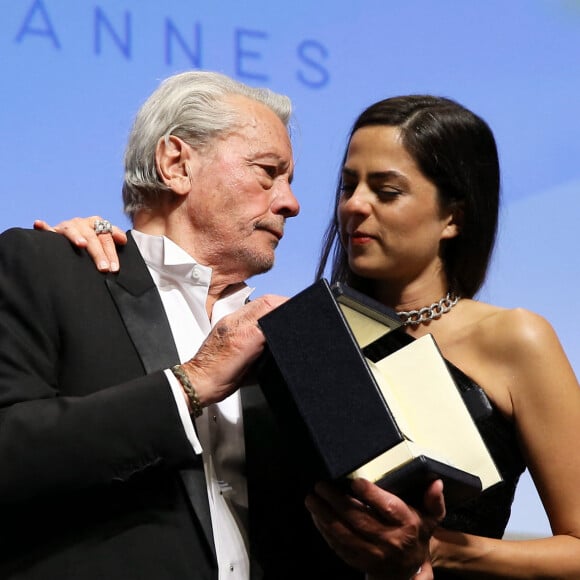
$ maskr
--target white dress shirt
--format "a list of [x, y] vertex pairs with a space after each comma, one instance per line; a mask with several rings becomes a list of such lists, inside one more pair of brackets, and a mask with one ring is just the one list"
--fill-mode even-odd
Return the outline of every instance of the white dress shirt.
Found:
[[[247, 513], [247, 483], [243, 473], [245, 454], [240, 395], [237, 391], [220, 403], [206, 407], [202, 415], [196, 419], [194, 427], [178, 382], [170, 370], [166, 370], [185, 431], [195, 453], [202, 454], [204, 465], [216, 552], [218, 560], [220, 580], [249, 580], [249, 560], [247, 542], [247, 524], [241, 515]], [[132, 234], [158, 288], [170, 325], [181, 363], [193, 357], [212, 328], [224, 316], [243, 306], [253, 289], [247, 286], [216, 302], [213, 308], [211, 320], [207, 317], [206, 302], [212, 272], [210, 268], [199, 264], [186, 252], [166, 237], [148, 235], [133, 229]]]

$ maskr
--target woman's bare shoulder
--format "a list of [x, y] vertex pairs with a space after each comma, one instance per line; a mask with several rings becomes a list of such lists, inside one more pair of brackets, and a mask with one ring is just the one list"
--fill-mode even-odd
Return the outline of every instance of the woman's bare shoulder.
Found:
[[578, 382], [566, 353], [553, 326], [544, 316], [524, 308], [501, 308], [482, 304], [479, 308], [480, 318], [473, 338], [482, 356], [482, 360], [486, 359], [494, 366], [496, 371], [503, 372], [503, 377], [513, 396], [522, 389], [528, 393], [536, 388], [539, 394], [542, 390], [552, 388], [555, 381], [562, 385], [568, 385], [576, 389]]
[[559, 340], [553, 327], [549, 321], [541, 315], [528, 309], [520, 307], [506, 308], [472, 300], [472, 316], [475, 323], [474, 327], [480, 340], [496, 351], [510, 350], [512, 355], [521, 352], [527, 355], [547, 347], [559, 345]]

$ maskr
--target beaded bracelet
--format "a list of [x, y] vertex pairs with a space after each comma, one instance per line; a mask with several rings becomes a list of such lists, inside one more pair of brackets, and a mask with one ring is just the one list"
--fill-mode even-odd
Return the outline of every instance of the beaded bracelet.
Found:
[[191, 414], [195, 417], [202, 415], [203, 409], [198, 396], [188, 376], [181, 365], [175, 365], [170, 369], [183, 388], [188, 398], [192, 409]]

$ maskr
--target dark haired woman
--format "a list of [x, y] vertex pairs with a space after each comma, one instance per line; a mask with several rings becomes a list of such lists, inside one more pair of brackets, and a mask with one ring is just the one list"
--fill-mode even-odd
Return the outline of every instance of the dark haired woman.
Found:
[[[330, 280], [345, 282], [400, 312], [412, 337], [432, 333], [463, 389], [482, 387], [493, 412], [478, 425], [503, 476], [503, 482], [483, 492], [477, 500], [448, 513], [431, 537], [428, 556], [416, 578], [437, 578], [569, 578], [580, 579], [580, 456], [575, 449], [580, 436], [580, 392], [578, 381], [551, 325], [543, 317], [526, 310], [501, 308], [473, 299], [484, 281], [495, 240], [498, 219], [500, 178], [498, 156], [493, 133], [482, 119], [453, 100], [431, 96], [413, 95], [387, 99], [373, 104], [358, 117], [350, 132], [335, 199], [335, 211], [326, 234], [317, 276], [323, 276], [330, 262]], [[322, 535], [345, 560], [371, 574], [371, 578], [400, 578], [395, 572], [411, 562], [414, 550], [420, 561], [421, 533], [427, 538], [434, 524], [429, 514], [414, 513], [395, 498], [365, 481], [355, 484], [361, 503], [323, 485], [307, 504]], [[523, 541], [502, 541], [518, 479], [525, 468], [529, 468], [555, 535], [549, 538]], [[390, 512], [407, 508], [409, 520]]]

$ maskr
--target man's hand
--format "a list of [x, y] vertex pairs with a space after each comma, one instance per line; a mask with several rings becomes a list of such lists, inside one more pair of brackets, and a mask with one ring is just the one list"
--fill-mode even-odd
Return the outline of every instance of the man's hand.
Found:
[[287, 300], [288, 298], [275, 295], [265, 295], [246, 304], [242, 308], [220, 320], [212, 330], [194, 357], [180, 366], [186, 372], [198, 396], [202, 407], [221, 401], [238, 388], [251, 367], [264, 349], [265, 338], [256, 321], [263, 316]]
[[352, 482], [350, 495], [327, 483], [320, 483], [315, 486], [315, 491], [307, 497], [305, 503], [317, 528], [330, 546], [345, 562], [369, 575], [370, 580], [388, 579], [393, 580], [429, 580], [434, 578], [429, 556], [429, 540], [435, 528], [445, 516], [445, 507], [442, 480], [435, 480], [425, 492], [423, 509], [420, 511], [408, 505], [398, 497], [363, 479], [356, 479]]
[[43, 220], [35, 220], [33, 225], [34, 229], [55, 232], [63, 235], [72, 243], [78, 247], [86, 248], [100, 272], [115, 272], [119, 270], [119, 264], [116, 245], [124, 245], [128, 242], [125, 232], [116, 226], [112, 226], [112, 233], [96, 233], [94, 227], [95, 221], [103, 220], [98, 215], [85, 218], [74, 218], [63, 221], [53, 227]]

